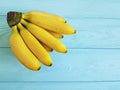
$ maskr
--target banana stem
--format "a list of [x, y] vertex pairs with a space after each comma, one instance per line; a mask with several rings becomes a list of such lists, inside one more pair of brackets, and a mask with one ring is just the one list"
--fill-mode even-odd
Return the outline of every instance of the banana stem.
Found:
[[22, 13], [21, 12], [17, 12], [11, 11], [7, 13], [7, 22], [10, 27], [17, 25], [21, 20], [22, 16]]

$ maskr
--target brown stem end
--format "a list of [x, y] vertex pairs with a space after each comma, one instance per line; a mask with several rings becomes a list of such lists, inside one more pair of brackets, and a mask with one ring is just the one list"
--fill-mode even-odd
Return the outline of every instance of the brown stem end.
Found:
[[22, 17], [22, 13], [21, 12], [17, 12], [11, 11], [7, 13], [7, 22], [10, 27], [11, 27], [18, 24], [20, 21]]

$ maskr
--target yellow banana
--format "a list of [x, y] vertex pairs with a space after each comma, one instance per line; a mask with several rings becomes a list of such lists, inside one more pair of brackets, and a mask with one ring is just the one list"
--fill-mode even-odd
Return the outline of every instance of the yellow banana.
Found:
[[13, 26], [12, 28], [12, 32], [9, 39], [10, 45], [11, 48], [13, 52], [18, 59], [23, 65], [32, 70], [39, 70], [40, 68], [40, 64], [36, 57], [32, 54], [25, 44], [23, 40], [19, 34], [19, 33], [16, 26]]
[[32, 15], [28, 13], [29, 14], [22, 14], [22, 18], [23, 18], [28, 21], [41, 27], [47, 30], [59, 33], [64, 34], [72, 34], [76, 33], [76, 32], [73, 27], [67, 24], [62, 22], [57, 22], [59, 21], [49, 18], [47, 18], [43, 16]]
[[22, 37], [25, 43], [28, 47], [33, 53], [44, 65], [51, 66], [52, 65], [52, 61], [50, 55], [48, 53], [36, 38], [25, 28], [19, 23], [18, 26], [17, 24], [19, 31], [20, 29], [20, 34]]
[[52, 52], [54, 50], [43, 43], [41, 42], [40, 42], [43, 47], [49, 52]]
[[50, 13], [42, 11], [37, 10], [34, 10], [30, 11], [22, 14], [26, 15], [27, 15], [27, 14], [41, 17], [42, 16], [46, 18], [50, 18], [61, 22], [66, 22], [66, 21], [63, 17]]
[[65, 45], [56, 38], [49, 33], [45, 30], [37, 26], [22, 19], [21, 18], [21, 23], [24, 24], [25, 27], [39, 40], [45, 44], [49, 47], [53, 49], [54, 49], [59, 52], [66, 53], [67, 51]]
[[63, 35], [61, 34], [50, 31], [48, 31], [50, 34], [57, 38], [63, 38]]

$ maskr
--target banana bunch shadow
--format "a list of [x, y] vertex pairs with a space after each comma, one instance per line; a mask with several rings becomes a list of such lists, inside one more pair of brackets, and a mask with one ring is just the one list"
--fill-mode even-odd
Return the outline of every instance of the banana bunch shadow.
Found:
[[76, 33], [75, 29], [71, 26], [67, 24], [65, 19], [62, 17], [51, 13], [35, 10], [31, 10], [33, 11], [25, 12], [17, 12], [11, 11], [7, 13], [7, 20], [8, 24], [11, 28], [12, 31], [11, 32], [9, 39], [10, 46], [13, 53], [20, 62], [26, 67], [32, 70], [40, 70], [41, 66], [40, 67], [40, 63], [42, 63], [47, 66], [51, 66], [52, 64], [52, 60], [49, 54], [52, 50], [54, 50], [61, 53], [65, 53], [67, 52], [67, 48], [66, 47], [59, 39], [59, 38], [63, 38], [63, 34], [72, 34]]

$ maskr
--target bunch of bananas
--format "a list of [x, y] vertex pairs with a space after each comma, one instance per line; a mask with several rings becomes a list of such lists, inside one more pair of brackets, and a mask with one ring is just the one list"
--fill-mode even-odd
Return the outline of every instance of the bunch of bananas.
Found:
[[63, 38], [63, 34], [72, 34], [76, 33], [76, 32], [73, 27], [69, 26], [71, 25], [66, 24], [66, 20], [60, 16], [45, 12], [41, 11], [33, 10], [32, 11], [26, 12], [17, 12], [11, 11], [7, 13], [7, 20], [8, 24], [11, 28], [12, 29], [9, 40], [11, 49], [17, 58], [23, 65], [32, 70], [38, 70], [40, 69], [40, 65], [39, 61], [45, 65], [47, 66], [51, 66], [52, 64], [52, 60], [48, 52], [54, 50], [58, 52], [65, 53], [67, 52], [67, 50], [65, 46], [59, 39], [59, 38]]

